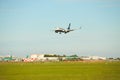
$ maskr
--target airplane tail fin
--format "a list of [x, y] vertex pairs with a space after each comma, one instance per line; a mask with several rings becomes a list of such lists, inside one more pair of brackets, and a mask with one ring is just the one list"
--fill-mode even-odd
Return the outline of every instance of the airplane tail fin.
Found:
[[71, 23], [69, 23], [69, 25], [67, 29], [70, 30]]

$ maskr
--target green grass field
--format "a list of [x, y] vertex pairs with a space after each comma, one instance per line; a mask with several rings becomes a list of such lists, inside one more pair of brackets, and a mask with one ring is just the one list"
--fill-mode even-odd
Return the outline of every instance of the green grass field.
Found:
[[120, 80], [120, 62], [84, 62], [86, 63], [80, 62], [48, 62], [42, 63], [38, 62], [32, 63], [26, 63], [18, 62], [20, 63], [6, 62], [1, 62], [0, 65], [0, 80]]

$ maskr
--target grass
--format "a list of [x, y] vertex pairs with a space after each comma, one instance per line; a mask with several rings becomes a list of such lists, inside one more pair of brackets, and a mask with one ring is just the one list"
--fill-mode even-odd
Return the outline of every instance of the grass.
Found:
[[38, 62], [32, 63], [24, 63], [20, 62], [16, 63], [11, 62], [7, 63], [9, 62], [2, 63], [1, 61], [0, 66], [0, 80], [119, 80], [120, 78], [120, 62], [84, 62], [86, 63], [80, 62], [48, 62], [42, 63]]

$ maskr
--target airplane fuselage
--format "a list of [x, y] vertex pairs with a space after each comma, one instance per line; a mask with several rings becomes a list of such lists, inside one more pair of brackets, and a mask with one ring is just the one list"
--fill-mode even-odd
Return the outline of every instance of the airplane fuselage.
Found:
[[70, 29], [71, 23], [69, 23], [69, 25], [67, 29], [64, 29], [59, 27], [55, 29], [55, 33], [60, 33], [58, 34], [65, 33], [65, 34], [71, 31], [74, 31], [76, 29]]
[[70, 30], [66, 30], [62, 28], [57, 28], [56, 30], [55, 28], [55, 33], [61, 33], [59, 34], [64, 33], [65, 33], [65, 34], [69, 32], [70, 32]]

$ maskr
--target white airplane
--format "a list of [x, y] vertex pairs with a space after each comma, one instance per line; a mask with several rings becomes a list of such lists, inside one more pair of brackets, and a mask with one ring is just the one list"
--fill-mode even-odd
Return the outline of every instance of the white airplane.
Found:
[[[67, 29], [59, 28], [59, 27], [54, 30], [55, 32], [56, 33], [60, 33], [58, 34], [65, 33], [65, 34], [71, 31], [78, 30], [76, 29], [70, 29], [71, 23], [69, 23], [69, 25]], [[78, 28], [81, 29], [81, 28], [82, 27]]]

